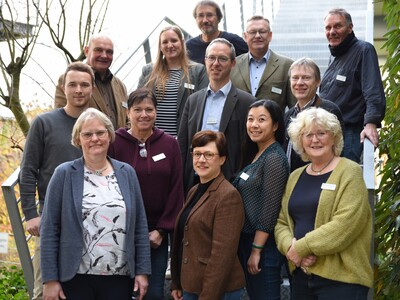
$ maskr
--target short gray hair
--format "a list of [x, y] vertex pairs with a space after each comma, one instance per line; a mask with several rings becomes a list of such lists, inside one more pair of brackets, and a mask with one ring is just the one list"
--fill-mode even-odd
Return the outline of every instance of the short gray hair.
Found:
[[72, 131], [72, 135], [71, 144], [76, 147], [81, 149], [81, 146], [79, 142], [79, 137], [84, 123], [89, 120], [94, 119], [96, 119], [102, 122], [107, 130], [110, 138], [110, 143], [113, 143], [115, 139], [115, 134], [113, 125], [109, 118], [104, 113], [100, 111], [95, 108], [87, 108], [78, 118], [74, 126]]
[[292, 69], [297, 66], [309, 67], [310, 68], [314, 71], [315, 78], [317, 81], [321, 81], [321, 77], [320, 70], [317, 64], [310, 58], [306, 57], [303, 57], [293, 62], [288, 71], [289, 80], [290, 78]]
[[294, 151], [299, 154], [303, 161], [309, 161], [310, 159], [304, 149], [302, 135], [305, 133], [309, 133], [313, 125], [317, 125], [321, 127], [332, 134], [334, 141], [333, 152], [335, 156], [340, 156], [343, 148], [343, 135], [341, 125], [338, 119], [335, 115], [320, 107], [311, 107], [299, 113], [296, 117], [291, 119], [291, 122], [288, 127], [288, 134], [292, 143]]
[[230, 59], [233, 60], [236, 58], [236, 53], [235, 48], [232, 43], [227, 40], [228, 39], [222, 38], [217, 38], [213, 40], [212, 40], [210, 44], [207, 47], [206, 52], [206, 56], [208, 55], [209, 49], [213, 44], [220, 43], [227, 45], [230, 49]]

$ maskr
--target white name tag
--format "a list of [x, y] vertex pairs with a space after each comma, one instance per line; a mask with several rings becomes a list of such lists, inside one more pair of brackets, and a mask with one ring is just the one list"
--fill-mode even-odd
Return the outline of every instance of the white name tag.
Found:
[[346, 81], [346, 76], [341, 75], [337, 75], [336, 78], [336, 80], [344, 82]]
[[321, 189], [325, 190], [329, 190], [334, 191], [336, 188], [336, 184], [322, 183], [321, 188]]
[[212, 125], [216, 124], [217, 122], [217, 120], [213, 117], [209, 117], [207, 120], [207, 124]]
[[195, 85], [187, 83], [184, 83], [184, 87], [189, 89], [194, 90], [195, 89]]
[[272, 87], [271, 91], [274, 93], [279, 94], [279, 96], [282, 92], [282, 89], [276, 87]]
[[246, 181], [249, 177], [249, 175], [244, 172], [240, 175], [240, 179], [241, 178]]
[[160, 160], [165, 159], [166, 157], [164, 153], [162, 153], [157, 155], [156, 155], [152, 157], [153, 161], [156, 162]]

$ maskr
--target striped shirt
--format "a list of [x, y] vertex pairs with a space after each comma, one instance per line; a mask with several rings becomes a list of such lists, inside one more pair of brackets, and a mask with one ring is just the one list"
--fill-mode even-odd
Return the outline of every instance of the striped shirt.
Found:
[[158, 96], [157, 111], [156, 126], [172, 136], [177, 136], [177, 100], [180, 84], [181, 84], [182, 70], [179, 70], [169, 70], [169, 77], [166, 83], [163, 97], [161, 92], [159, 92], [157, 88], [156, 92]]

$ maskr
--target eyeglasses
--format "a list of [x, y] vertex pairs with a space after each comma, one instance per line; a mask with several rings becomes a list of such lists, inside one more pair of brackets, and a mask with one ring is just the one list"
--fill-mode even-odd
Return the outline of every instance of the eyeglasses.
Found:
[[216, 14], [209, 13], [203, 14], [202, 13], [197, 15], [196, 14], [196, 19], [202, 19], [207, 18], [205, 19], [210, 19], [216, 16]]
[[247, 34], [252, 37], [256, 36], [257, 34], [258, 32], [260, 36], [264, 36], [268, 35], [269, 31], [265, 30], [250, 30], [252, 31], [247, 31]]
[[106, 130], [101, 130], [94, 132], [81, 132], [80, 135], [81, 135], [83, 139], [88, 140], [92, 139], [93, 135], [96, 135], [98, 139], [99, 138], [104, 138], [108, 132], [107, 128]]
[[202, 154], [206, 160], [210, 160], [214, 158], [215, 155], [220, 155], [209, 151], [204, 152], [194, 151], [196, 152], [192, 152], [192, 155], [194, 159], [199, 160], [201, 158]]
[[311, 140], [315, 137], [314, 136], [319, 140], [323, 139], [327, 134], [327, 132], [325, 131], [319, 131], [315, 133], [310, 133], [312, 132], [305, 134], [304, 132], [302, 135], [305, 139], [310, 141]]
[[145, 143], [140, 143], [138, 144], [140, 148], [139, 153], [140, 157], [145, 158], [147, 157], [147, 151], [145, 147]]
[[217, 61], [222, 64], [227, 63], [230, 59], [231, 61], [231, 58], [224, 56], [219, 56], [209, 55], [211, 56], [206, 56], [205, 58], [208, 62], [213, 63], [216, 61]]

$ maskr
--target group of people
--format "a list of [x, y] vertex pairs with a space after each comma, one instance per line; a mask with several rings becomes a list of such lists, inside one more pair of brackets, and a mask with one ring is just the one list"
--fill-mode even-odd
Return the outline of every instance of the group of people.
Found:
[[[374, 46], [355, 38], [350, 14], [342, 9], [331, 10], [323, 21], [333, 59], [322, 79], [317, 63], [308, 58], [293, 60], [273, 52], [269, 47], [272, 37], [269, 21], [262, 16], [253, 16], [247, 22], [244, 38], [217, 28], [223, 16], [220, 7], [213, 1], [200, 1], [194, 8], [193, 15], [202, 34], [186, 42], [178, 26], [168, 26], [160, 32], [156, 61], [143, 67], [137, 89], [128, 95], [125, 86], [109, 69], [113, 59], [113, 44], [109, 36], [94, 35], [84, 50], [88, 61], [71, 63], [59, 80], [55, 97], [56, 110], [38, 116], [32, 123], [25, 146], [19, 181], [27, 231], [35, 237], [34, 269], [35, 273], [34, 299], [164, 299], [164, 280], [171, 252], [171, 296], [175, 299], [239, 300], [246, 289], [250, 299], [280, 299], [281, 272], [284, 262], [288, 266], [292, 299], [365, 299], [372, 284], [372, 270], [369, 261], [372, 226], [372, 216], [366, 189], [358, 163], [361, 156], [360, 139], [368, 138], [377, 146], [377, 130], [384, 116], [385, 102]], [[39, 213], [35, 203], [36, 189], [39, 197]]]

